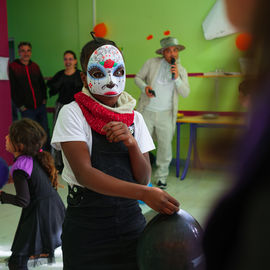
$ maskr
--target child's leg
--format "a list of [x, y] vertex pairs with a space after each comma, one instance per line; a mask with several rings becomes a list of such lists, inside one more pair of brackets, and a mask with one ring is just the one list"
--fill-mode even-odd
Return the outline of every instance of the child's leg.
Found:
[[29, 259], [29, 257], [27, 256], [20, 256], [12, 254], [9, 259], [8, 265], [9, 269], [10, 270], [28, 270], [27, 264]]

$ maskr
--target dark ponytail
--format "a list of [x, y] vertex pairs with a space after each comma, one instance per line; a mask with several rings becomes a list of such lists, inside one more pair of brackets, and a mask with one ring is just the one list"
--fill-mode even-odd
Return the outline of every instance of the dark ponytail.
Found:
[[58, 181], [58, 172], [56, 168], [55, 167], [54, 160], [52, 156], [49, 152], [45, 151], [40, 151], [42, 152], [37, 153], [36, 157], [39, 163], [48, 175], [51, 181], [52, 185], [55, 189], [57, 189], [59, 184]]

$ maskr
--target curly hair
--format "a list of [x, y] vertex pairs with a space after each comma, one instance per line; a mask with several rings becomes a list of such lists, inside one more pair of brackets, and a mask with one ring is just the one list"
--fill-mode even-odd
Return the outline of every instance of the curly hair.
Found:
[[30, 156], [35, 158], [48, 175], [54, 188], [57, 189], [58, 185], [57, 175], [58, 173], [55, 167], [54, 159], [50, 153], [42, 150], [42, 147], [46, 141], [47, 135], [44, 129], [37, 122], [27, 118], [22, 119], [13, 122], [9, 129], [9, 134], [10, 140], [13, 146], [16, 151], [21, 153], [21, 154]]

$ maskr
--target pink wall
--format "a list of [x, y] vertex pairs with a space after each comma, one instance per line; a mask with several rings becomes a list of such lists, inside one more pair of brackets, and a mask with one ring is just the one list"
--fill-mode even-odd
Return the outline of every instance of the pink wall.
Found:
[[[8, 128], [12, 121], [11, 106], [10, 88], [8, 80], [0, 80], [0, 156], [6, 160], [10, 164], [12, 160], [12, 156], [5, 150], [5, 137], [8, 132]], [[0, 0], [0, 57], [9, 57], [8, 34], [7, 17], [7, 13], [6, 0]]]

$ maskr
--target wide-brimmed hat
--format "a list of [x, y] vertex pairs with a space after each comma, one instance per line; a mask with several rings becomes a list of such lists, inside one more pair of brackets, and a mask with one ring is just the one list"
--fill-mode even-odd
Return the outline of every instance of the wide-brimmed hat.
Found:
[[184, 50], [185, 48], [185, 46], [179, 44], [178, 39], [177, 39], [173, 37], [167, 37], [162, 39], [161, 38], [160, 45], [161, 43], [161, 48], [157, 50], [156, 51], [157, 54], [163, 54], [163, 51], [167, 48], [173, 46], [174, 46], [180, 51]]

